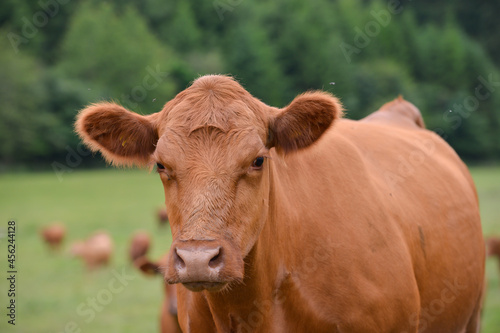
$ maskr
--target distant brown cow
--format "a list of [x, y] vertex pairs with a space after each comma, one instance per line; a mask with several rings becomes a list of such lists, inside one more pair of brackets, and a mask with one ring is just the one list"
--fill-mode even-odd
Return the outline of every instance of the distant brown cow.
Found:
[[149, 249], [150, 245], [150, 238], [147, 233], [142, 231], [138, 231], [133, 234], [130, 244], [129, 253], [129, 258], [132, 263], [137, 259], [142, 257], [146, 255]]
[[[147, 258], [147, 251], [150, 245], [150, 238], [145, 232], [138, 232], [133, 236], [129, 252], [133, 265], [147, 275], [159, 275], [163, 277], [165, 267], [168, 256], [168, 253], [156, 262], [152, 261]], [[177, 306], [176, 285], [168, 284], [163, 280], [164, 292], [164, 300], [162, 304], [160, 319], [161, 333], [179, 333], [181, 332], [178, 321], [177, 314]]]
[[495, 256], [499, 258], [500, 258], [500, 237], [495, 237], [493, 236], [486, 239], [487, 253], [488, 256]]
[[52, 250], [56, 250], [60, 248], [61, 245], [66, 233], [66, 229], [64, 225], [60, 223], [55, 223], [50, 225], [43, 228], [40, 232], [43, 239], [48, 245]]
[[159, 208], [157, 211], [157, 219], [160, 226], [163, 226], [167, 224], [168, 222], [168, 217], [167, 210], [164, 208]]
[[113, 103], [94, 104], [81, 111], [75, 127], [85, 143], [116, 165], [156, 165], [163, 185], [173, 240], [165, 274], [168, 283], [179, 283], [177, 291], [179, 321], [183, 332], [477, 332], [483, 287], [485, 251], [475, 187], [467, 168], [450, 146], [436, 134], [425, 129], [418, 109], [401, 98], [386, 104], [371, 117], [360, 121], [341, 119], [342, 108], [337, 98], [325, 92], [310, 92], [300, 95], [282, 109], [268, 106], [252, 96], [229, 76], [203, 76], [167, 103], [161, 112], [145, 116], [133, 113]]
[[499, 267], [500, 269], [500, 237], [489, 237], [486, 241], [487, 251], [487, 255], [490, 256], [496, 257], [498, 261]]
[[87, 269], [91, 270], [99, 267], [108, 265], [112, 255], [113, 249], [113, 243], [111, 238], [108, 233], [101, 231], [94, 234], [85, 241], [77, 241], [72, 244], [70, 251], [71, 254], [82, 259], [85, 263]]

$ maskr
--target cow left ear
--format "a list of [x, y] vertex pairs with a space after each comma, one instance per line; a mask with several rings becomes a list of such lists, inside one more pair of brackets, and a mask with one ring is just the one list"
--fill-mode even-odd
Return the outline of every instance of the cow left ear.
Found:
[[286, 107], [280, 110], [278, 114], [270, 119], [267, 146], [268, 148], [275, 147], [278, 152], [289, 153], [309, 146], [318, 140], [322, 135], [332, 124], [336, 119], [341, 117], [343, 108], [339, 100], [329, 93], [317, 91], [318, 92], [308, 92], [298, 96]]
[[111, 103], [96, 103], [82, 110], [78, 116], [75, 125], [75, 129], [86, 145], [90, 147], [93, 151], [100, 151], [106, 160], [116, 165], [133, 165], [144, 166], [148, 164], [151, 154], [155, 151], [158, 138], [158, 134], [156, 122], [159, 113], [145, 116], [134, 113], [117, 104]]

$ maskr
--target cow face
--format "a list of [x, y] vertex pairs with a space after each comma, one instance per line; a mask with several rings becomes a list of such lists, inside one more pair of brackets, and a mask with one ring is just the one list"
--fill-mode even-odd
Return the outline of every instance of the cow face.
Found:
[[231, 78], [223, 76], [204, 76], [195, 81], [192, 86], [177, 95], [174, 99], [167, 103], [161, 112], [147, 116], [134, 114], [115, 104], [103, 103], [90, 106], [81, 112], [76, 123], [76, 131], [90, 147], [101, 152], [106, 159], [117, 165], [155, 165], [164, 187], [166, 204], [172, 231], [173, 241], [166, 269], [166, 278], [169, 283], [182, 283], [191, 291], [219, 291], [230, 283], [241, 281], [244, 276], [244, 259], [255, 244], [268, 216], [271, 164], [270, 148], [284, 154], [309, 146], [315, 142], [341, 113], [341, 107], [337, 99], [326, 93], [316, 92], [300, 95], [288, 106], [283, 109], [269, 107], [253, 97]]

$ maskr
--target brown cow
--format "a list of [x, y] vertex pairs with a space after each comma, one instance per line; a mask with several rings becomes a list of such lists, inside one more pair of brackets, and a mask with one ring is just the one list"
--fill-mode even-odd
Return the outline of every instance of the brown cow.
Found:
[[95, 233], [85, 241], [77, 241], [72, 244], [70, 252], [73, 256], [80, 257], [85, 263], [88, 270], [92, 270], [99, 267], [108, 265], [113, 251], [113, 243], [111, 238], [108, 233], [101, 231]]
[[168, 216], [167, 212], [165, 208], [159, 208], [157, 211], [157, 217], [158, 223], [160, 227], [166, 225], [168, 222]]
[[137, 259], [145, 256], [149, 250], [150, 244], [150, 238], [147, 232], [142, 231], [138, 231], [133, 234], [131, 239], [129, 251], [129, 258], [132, 263]]
[[491, 236], [486, 239], [487, 253], [488, 256], [495, 256], [499, 258], [500, 260], [500, 237]]
[[361, 121], [341, 119], [342, 107], [336, 98], [326, 92], [308, 92], [297, 97], [283, 109], [268, 106], [252, 96], [229, 76], [203, 76], [165, 105], [162, 111], [146, 116], [135, 114], [113, 103], [93, 104], [79, 114], [75, 128], [86, 144], [116, 165], [146, 165], [155, 163], [164, 188], [173, 240], [165, 276], [169, 283], [181, 283], [177, 290], [179, 322], [185, 332], [477, 332], [481, 296], [483, 288], [485, 252], [475, 188], [467, 168], [450, 146], [433, 132], [426, 130], [414, 106], [401, 99], [384, 106], [377, 115]]
[[[150, 238], [148, 234], [143, 232], [136, 232], [132, 239], [129, 251], [132, 264], [147, 275], [159, 275], [163, 276], [163, 271], [165, 267], [168, 256], [168, 253], [163, 256], [159, 261], [155, 262], [147, 258], [147, 254], [150, 244]], [[177, 314], [177, 306], [176, 285], [170, 284], [163, 282], [164, 288], [164, 298], [161, 311], [160, 320], [161, 333], [179, 333], [181, 332], [178, 321]]]
[[486, 241], [487, 253], [488, 256], [496, 257], [498, 261], [499, 266], [500, 268], [500, 237], [496, 237], [492, 236], [493, 237], [489, 237]]
[[40, 232], [43, 239], [47, 244], [51, 250], [58, 250], [61, 245], [66, 233], [66, 229], [64, 225], [60, 223], [54, 223], [50, 225], [43, 228]]

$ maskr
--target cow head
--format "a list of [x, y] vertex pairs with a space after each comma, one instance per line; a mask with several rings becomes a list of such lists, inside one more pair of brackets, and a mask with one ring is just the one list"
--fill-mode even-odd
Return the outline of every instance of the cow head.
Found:
[[79, 114], [75, 130], [92, 149], [100, 151], [107, 160], [116, 165], [155, 165], [164, 187], [166, 205], [169, 215], [173, 240], [165, 274], [169, 283], [181, 283], [192, 291], [218, 291], [231, 282], [241, 281], [244, 276], [244, 259], [255, 244], [267, 218], [270, 187], [270, 148], [283, 155], [309, 146], [315, 142], [341, 113], [341, 105], [335, 97], [323, 92], [308, 92], [297, 97], [284, 109], [270, 107], [253, 97], [229, 76], [205, 76], [196, 80], [192, 85], [166, 104], [162, 111], [148, 116], [137, 115], [113, 103], [100, 103], [89, 106]]

